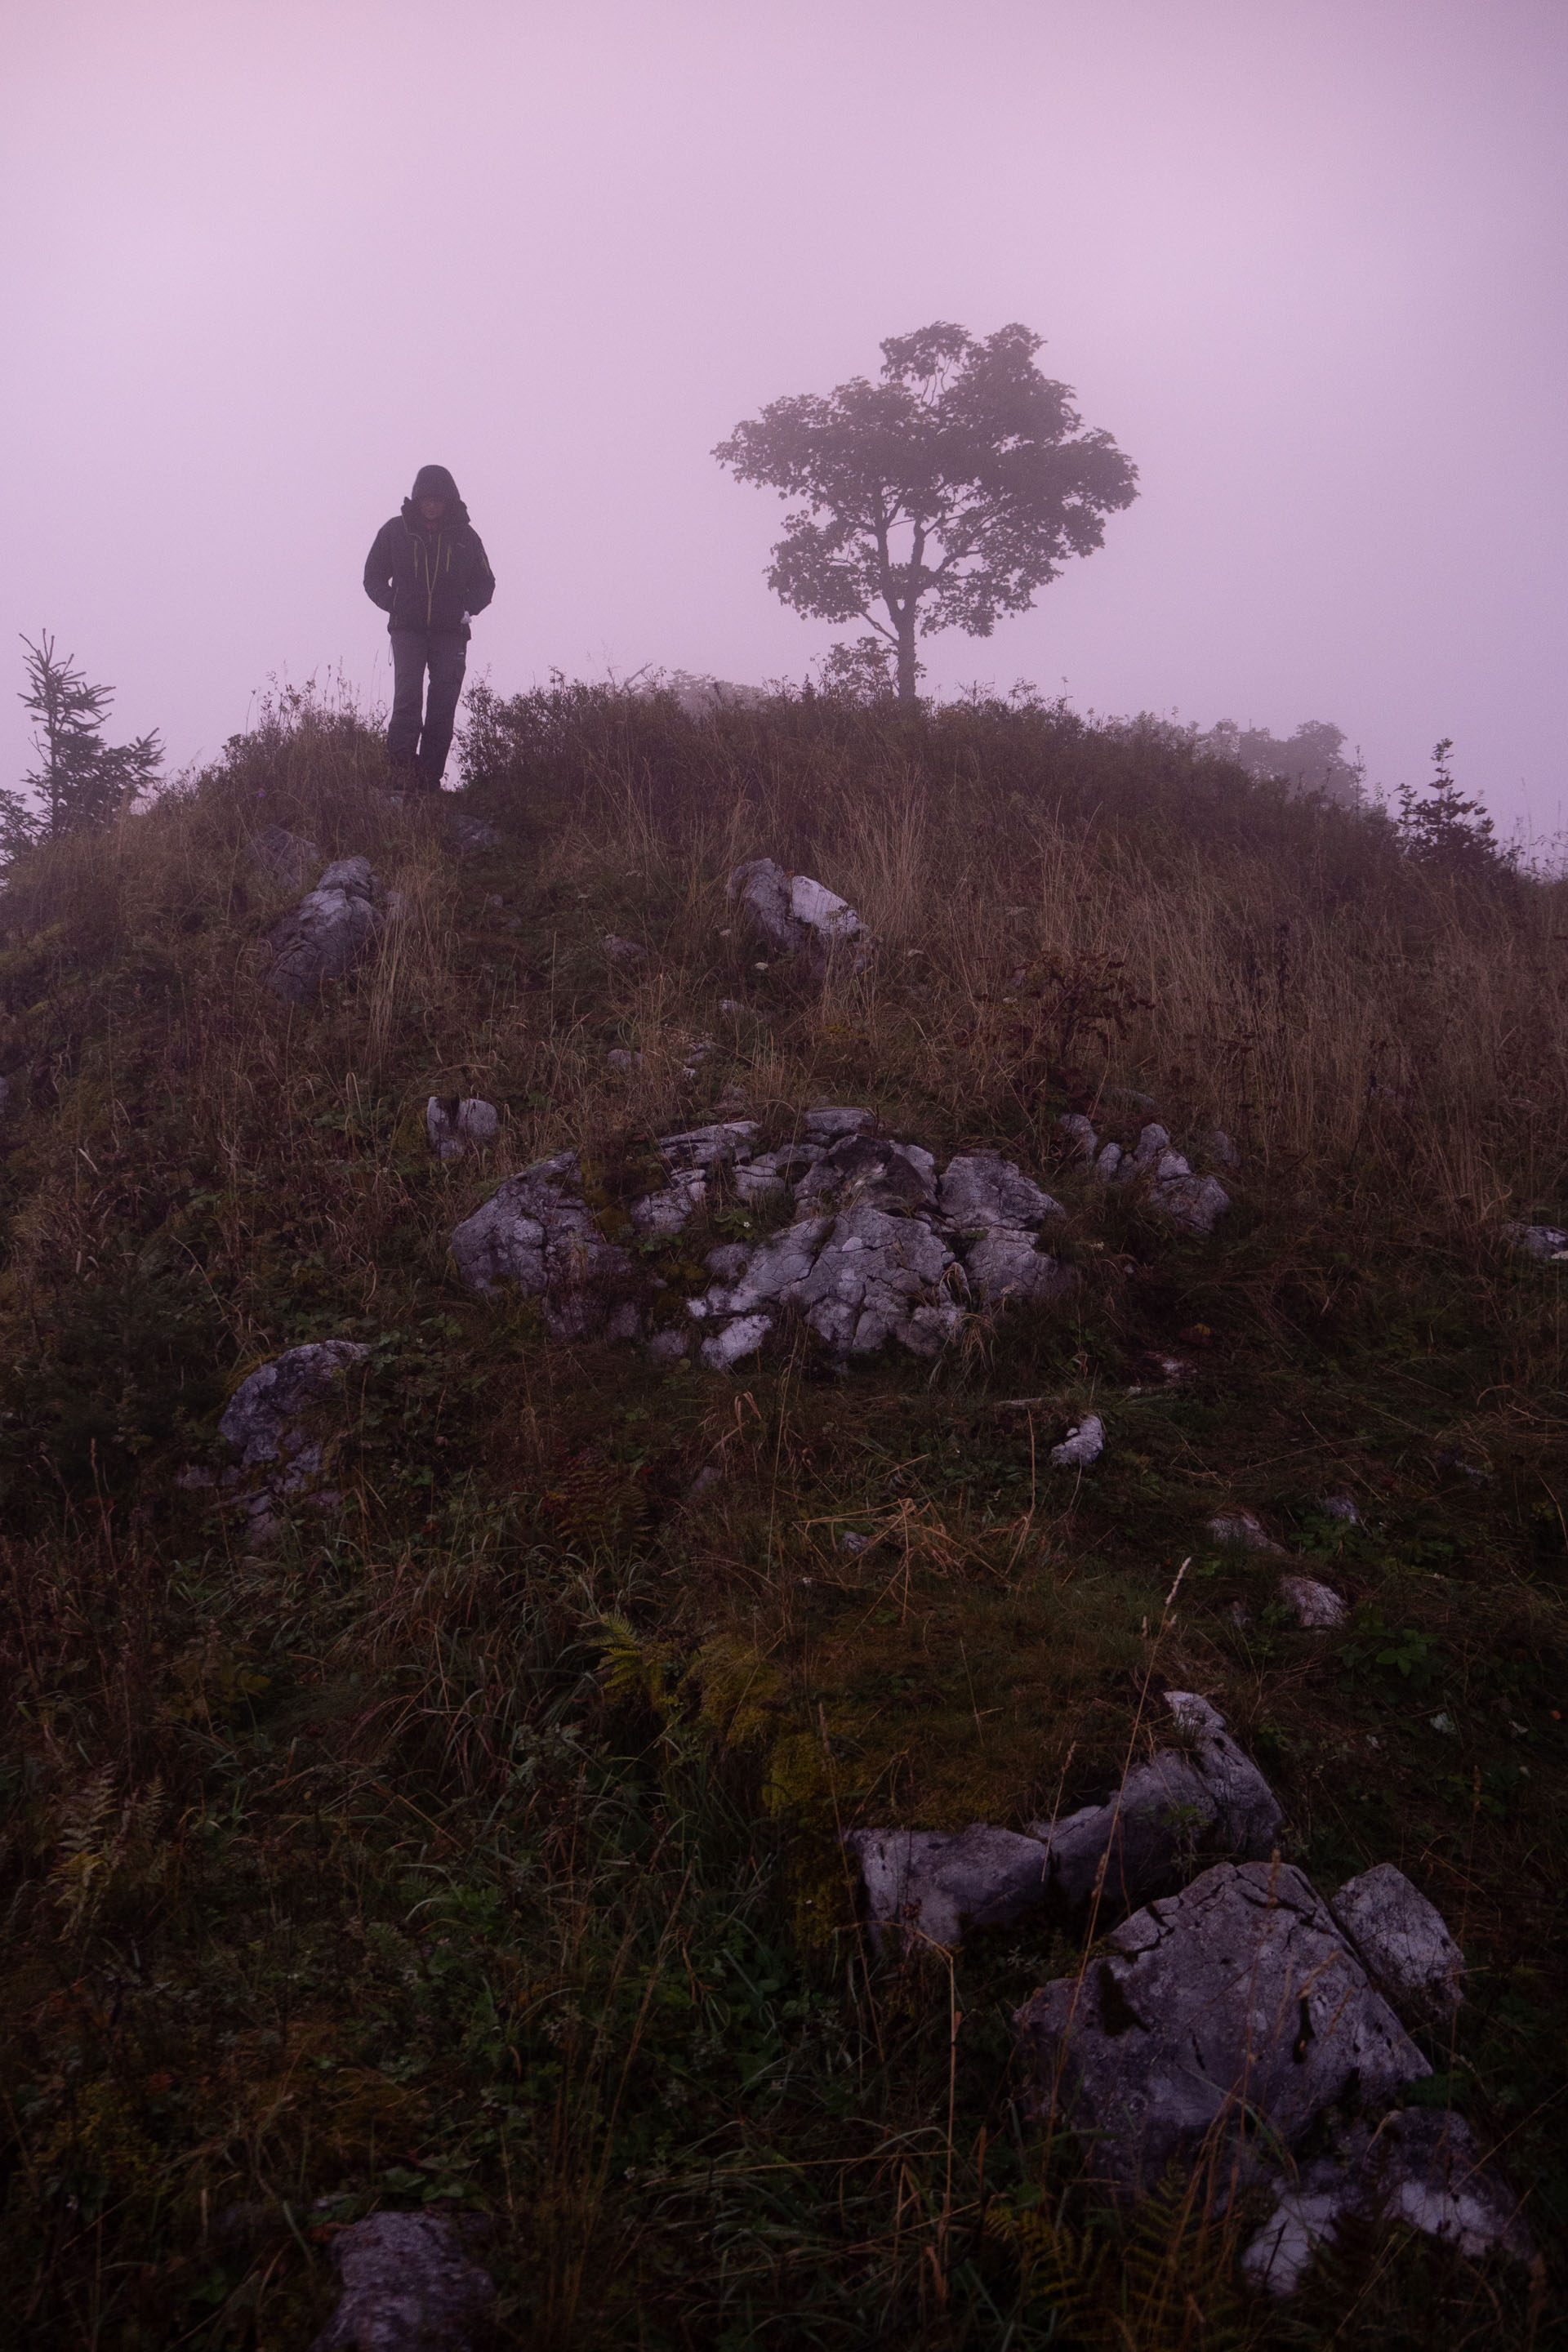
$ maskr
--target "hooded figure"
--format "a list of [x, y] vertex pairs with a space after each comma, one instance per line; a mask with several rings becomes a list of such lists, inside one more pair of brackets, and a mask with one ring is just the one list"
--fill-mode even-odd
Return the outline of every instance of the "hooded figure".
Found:
[[438, 791], [452, 737], [456, 710], [465, 671], [469, 617], [489, 604], [496, 585], [482, 543], [471, 525], [451, 474], [441, 466], [421, 467], [409, 499], [377, 534], [364, 569], [363, 585], [373, 603], [386, 612], [395, 678], [387, 746], [391, 763], [419, 789]]

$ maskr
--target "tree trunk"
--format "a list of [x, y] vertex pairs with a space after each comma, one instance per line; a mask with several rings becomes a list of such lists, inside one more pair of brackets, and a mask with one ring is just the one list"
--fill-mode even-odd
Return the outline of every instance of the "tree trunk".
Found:
[[905, 610], [897, 615], [897, 695], [900, 708], [912, 710], [917, 705], [917, 667], [915, 653], [915, 615], [912, 598]]

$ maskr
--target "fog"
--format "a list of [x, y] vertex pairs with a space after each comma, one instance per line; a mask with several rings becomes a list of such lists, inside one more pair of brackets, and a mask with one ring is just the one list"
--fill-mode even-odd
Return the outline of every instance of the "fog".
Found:
[[371, 700], [389, 692], [384, 623], [359, 585], [366, 549], [426, 460], [453, 469], [500, 579], [469, 658], [500, 689], [665, 665], [743, 681], [802, 676], [837, 635], [782, 608], [763, 580], [783, 507], [720, 472], [711, 446], [769, 399], [875, 371], [880, 338], [947, 318], [980, 334], [1018, 319], [1047, 337], [1041, 362], [1139, 464], [1142, 494], [1105, 541], [989, 640], [927, 640], [928, 689], [1027, 678], [1084, 709], [1272, 727], [1333, 719], [1385, 786], [1424, 778], [1433, 740], [1452, 735], [1460, 783], [1541, 834], [1563, 824], [1568, 490], [1563, 429], [1567, 18], [1558, 0], [840, 0], [449, 2], [9, 0], [3, 205], [7, 551], [0, 593], [0, 783], [27, 764], [18, 633], [45, 628], [118, 694], [112, 738], [161, 727], [175, 765], [212, 753], [252, 715], [268, 681], [342, 673]]

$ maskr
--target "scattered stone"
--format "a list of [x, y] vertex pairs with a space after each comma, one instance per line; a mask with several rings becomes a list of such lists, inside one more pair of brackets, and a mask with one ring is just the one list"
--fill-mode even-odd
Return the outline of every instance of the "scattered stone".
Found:
[[622, 1072], [630, 1072], [642, 1068], [644, 1065], [644, 1055], [640, 1051], [621, 1047], [609, 1049], [606, 1057], [608, 1067]]
[[921, 1942], [952, 1948], [960, 1942], [964, 1924], [979, 1927], [1010, 1924], [1046, 1895], [1050, 1858], [1040, 1840], [982, 1823], [958, 1833], [861, 1830], [847, 1832], [843, 1842], [859, 1862], [872, 1941], [880, 1949], [883, 1928], [897, 1927], [908, 1945]]
[[431, 1145], [444, 1162], [458, 1160], [469, 1150], [481, 1151], [492, 1144], [499, 1131], [500, 1115], [495, 1106], [481, 1098], [430, 1097], [427, 1102], [426, 1127]]
[[1546, 1225], [1513, 1222], [1501, 1226], [1502, 1237], [1517, 1249], [1540, 1259], [1550, 1259], [1568, 1252], [1568, 1232]]
[[1344, 1622], [1347, 1612], [1343, 1599], [1331, 1588], [1317, 1580], [1300, 1575], [1287, 1575], [1281, 1579], [1279, 1590], [1282, 1598], [1300, 1626], [1308, 1630], [1332, 1630]]
[[304, 888], [310, 875], [321, 864], [321, 854], [315, 842], [294, 834], [276, 824], [268, 824], [250, 843], [250, 858], [276, 881], [292, 888]]
[[1394, 1865], [1384, 1863], [1347, 1882], [1330, 1901], [1335, 1917], [1352, 1939], [1373, 1980], [1392, 2001], [1436, 2026], [1447, 2023], [1463, 2001], [1464, 1957], [1436, 1909]]
[[852, 951], [855, 970], [861, 969], [876, 942], [854, 908], [811, 877], [787, 872], [765, 857], [742, 864], [731, 874], [727, 892], [761, 941], [776, 954], [804, 954], [814, 971], [825, 971], [837, 952]]
[[1440, 1712], [1430, 1717], [1430, 1727], [1441, 1736], [1449, 1737], [1457, 1736], [1457, 1728], [1452, 1717], [1446, 1712]]
[[1324, 1517], [1352, 1526], [1360, 1526], [1362, 1522], [1358, 1507], [1353, 1498], [1346, 1493], [1322, 1496], [1319, 1504]]
[[732, 1169], [732, 1179], [738, 1196], [748, 1205], [761, 1206], [779, 1204], [826, 1155], [822, 1146], [811, 1144], [796, 1144], [755, 1156]]
[[647, 961], [647, 950], [636, 941], [611, 933], [605, 935], [603, 941], [605, 950], [610, 961], [628, 964], [641, 962]]
[[842, 1533], [838, 1538], [839, 1548], [852, 1556], [858, 1556], [869, 1549], [874, 1539], [870, 1537], [859, 1532], [849, 1530]]
[[1398, 2109], [1384, 2118], [1373, 2134], [1363, 2124], [1341, 2136], [1333, 2153], [1305, 2166], [1277, 2188], [1275, 2210], [1241, 2255], [1242, 2271], [1253, 2284], [1280, 2297], [1297, 2290], [1318, 2249], [1346, 2219], [1397, 2221], [1452, 2244], [1470, 2261], [1498, 2249], [1523, 2260], [1532, 2252], [1513, 2195], [1482, 2160], [1468, 2122], [1449, 2110]]
[[666, 1187], [634, 1202], [630, 1212], [631, 1223], [641, 1234], [668, 1236], [680, 1231], [692, 1216], [706, 1206], [709, 1190], [707, 1174], [701, 1169], [679, 1171]]
[[748, 1098], [745, 1089], [737, 1084], [731, 1083], [724, 1087], [719, 1098], [718, 1108], [724, 1111], [742, 1111], [747, 1108]]
[[1201, 1236], [1209, 1236], [1217, 1219], [1229, 1210], [1230, 1197], [1214, 1177], [1194, 1175], [1179, 1153], [1163, 1154], [1157, 1179], [1149, 1194], [1150, 1204], [1181, 1228]]
[[1171, 2160], [1232, 2139], [1245, 2166], [1247, 2130], [1264, 2126], [1288, 2147], [1299, 2142], [1325, 2107], [1348, 2102], [1379, 2103], [1431, 2071], [1300, 1870], [1277, 1862], [1215, 1864], [1179, 1895], [1151, 1903], [1111, 1933], [1111, 1950], [1079, 1975], [1048, 1983], [1016, 2012], [1015, 2023], [1033, 2087], [1026, 2089], [1026, 2110], [1040, 2122], [1066, 2116], [1083, 2140], [1090, 2168], [1122, 2193], [1152, 2189]]
[[670, 1166], [710, 1168], [725, 1161], [749, 1160], [759, 1126], [752, 1120], [728, 1120], [716, 1122], [659, 1139], [658, 1150]]
[[1206, 1531], [1214, 1541], [1225, 1547], [1280, 1554], [1284, 1549], [1269, 1537], [1256, 1515], [1247, 1507], [1217, 1515], [1208, 1521]]
[[625, 1286], [633, 1270], [627, 1253], [603, 1239], [583, 1196], [583, 1178], [577, 1154], [569, 1151], [542, 1161], [502, 1183], [489, 1201], [454, 1231], [451, 1244], [460, 1277], [470, 1289], [492, 1296], [502, 1284], [514, 1285], [523, 1295], [540, 1298], [547, 1327], [559, 1338], [578, 1339], [603, 1326], [607, 1313], [606, 1293], [617, 1283]]
[[1098, 1148], [1098, 1138], [1089, 1119], [1080, 1112], [1061, 1115], [1057, 1123], [1059, 1130], [1064, 1133], [1074, 1145], [1082, 1158], [1092, 1160]]
[[448, 2217], [427, 2211], [378, 2212], [335, 2233], [331, 2253], [342, 2284], [342, 2301], [327, 2328], [317, 2337], [311, 2352], [464, 2352], [474, 2341], [476, 2325], [496, 2294], [491, 2277], [466, 2255], [457, 2227]]
[[268, 984], [284, 1002], [300, 1004], [314, 1000], [325, 982], [342, 974], [374, 936], [382, 921], [380, 887], [364, 856], [351, 856], [330, 865], [315, 887], [268, 934], [272, 961], [266, 974]]
[[1094, 1162], [1094, 1173], [1100, 1181], [1107, 1183], [1116, 1177], [1121, 1166], [1123, 1156], [1121, 1146], [1110, 1140], [1100, 1151]]
[[1216, 1129], [1209, 1131], [1203, 1139], [1204, 1149], [1223, 1165], [1234, 1168], [1238, 1164], [1239, 1155], [1232, 1139], [1226, 1131]]
[[1100, 1458], [1104, 1449], [1104, 1431], [1102, 1422], [1098, 1416], [1086, 1416], [1081, 1423], [1070, 1428], [1067, 1440], [1051, 1449], [1050, 1461], [1055, 1467], [1082, 1469], [1091, 1465]]
[[971, 1290], [984, 1303], [994, 1305], [1011, 1301], [1044, 1305], [1064, 1297], [1077, 1286], [1079, 1276], [1073, 1268], [1063, 1265], [1056, 1257], [1037, 1247], [1032, 1233], [992, 1226], [967, 1247], [964, 1262]]
[[691, 1302], [693, 1311], [748, 1315], [773, 1302], [795, 1307], [832, 1352], [844, 1356], [872, 1351], [892, 1338], [921, 1355], [934, 1355], [957, 1328], [962, 1310], [942, 1285], [954, 1260], [942, 1240], [923, 1221], [896, 1216], [863, 1200], [837, 1217], [803, 1220], [757, 1247], [740, 1283]]

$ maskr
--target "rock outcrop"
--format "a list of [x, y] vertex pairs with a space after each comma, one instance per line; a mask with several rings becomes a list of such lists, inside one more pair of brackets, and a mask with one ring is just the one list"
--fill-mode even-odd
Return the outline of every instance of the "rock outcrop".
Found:
[[1080, 1922], [1098, 1890], [1100, 1913], [1106, 1918], [1174, 1885], [1198, 1855], [1268, 1856], [1278, 1841], [1283, 1817], [1267, 1781], [1226, 1730], [1224, 1717], [1194, 1693], [1172, 1692], [1165, 1702], [1186, 1748], [1164, 1748], [1128, 1772], [1121, 1788], [1106, 1803], [1086, 1807], [1052, 1824], [1034, 1822], [1022, 1833], [981, 1823], [957, 1833], [886, 1830], [851, 1830], [843, 1841], [860, 1864], [867, 1916], [875, 1937], [892, 1927], [920, 1940], [950, 1945], [959, 1940], [964, 1920], [979, 1926], [1009, 1924], [1033, 1904], [1048, 1901], [1064, 1922]]
[[312, 2352], [465, 2352], [496, 2292], [491, 2277], [466, 2254], [457, 2226], [448, 2217], [428, 2211], [378, 2212], [335, 2233], [331, 2254], [343, 2288], [338, 2310], [312, 2347]]
[[1057, 1124], [1082, 1157], [1090, 1160], [1100, 1181], [1123, 1185], [1142, 1181], [1147, 1204], [1183, 1229], [1205, 1237], [1230, 1205], [1230, 1197], [1214, 1177], [1196, 1175], [1186, 1158], [1173, 1148], [1165, 1127], [1152, 1121], [1142, 1128], [1136, 1146], [1130, 1152], [1112, 1140], [1101, 1145], [1090, 1120], [1081, 1113], [1065, 1114]]
[[317, 885], [268, 934], [270, 961], [266, 975], [268, 985], [288, 1003], [302, 1004], [315, 1000], [324, 983], [342, 975], [370, 943], [382, 924], [382, 892], [366, 857], [357, 856], [338, 860], [327, 867]]
[[1205, 2151], [1251, 2168], [1245, 2136], [1260, 2126], [1288, 2148], [1300, 2140], [1324, 2108], [1344, 2103], [1382, 2105], [1432, 2070], [1367, 1975], [1328, 1909], [1300, 1869], [1275, 1861], [1215, 1864], [1181, 1893], [1143, 1907], [1111, 1933], [1110, 1951], [1079, 1974], [1048, 1983], [1017, 2011], [1015, 2021], [1027, 2074], [1026, 2109], [1037, 2121], [1067, 2120], [1081, 2137], [1092, 2171], [1123, 2194], [1152, 2189], [1172, 2158], [1194, 2159]]
[[580, 1339], [605, 1328], [614, 1336], [633, 1337], [641, 1324], [635, 1303], [627, 1295], [633, 1263], [626, 1251], [605, 1241], [584, 1197], [582, 1169], [576, 1153], [566, 1152], [538, 1163], [500, 1185], [489, 1201], [454, 1231], [451, 1244], [460, 1277], [472, 1290], [492, 1296], [505, 1284], [539, 1301], [548, 1328], [560, 1339]]

